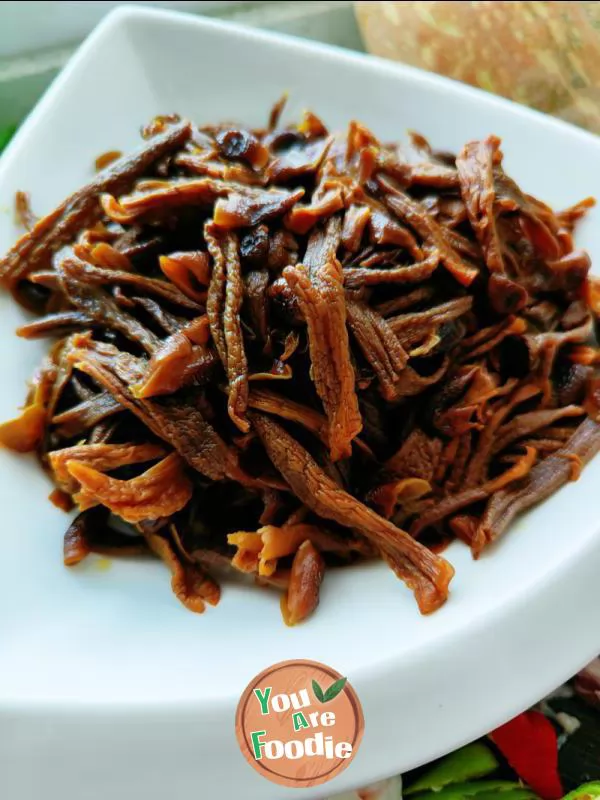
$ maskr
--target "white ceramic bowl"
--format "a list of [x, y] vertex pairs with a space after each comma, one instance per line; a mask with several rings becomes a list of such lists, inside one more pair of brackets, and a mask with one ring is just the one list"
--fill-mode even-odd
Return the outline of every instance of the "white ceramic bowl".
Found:
[[[14, 800], [159, 800], [188, 797], [260, 800], [298, 796], [296, 792], [270, 784], [251, 770], [238, 750], [234, 733], [234, 712], [239, 695], [251, 677], [276, 661], [296, 657], [320, 660], [348, 675], [362, 700], [367, 728], [356, 761], [328, 786], [302, 791], [305, 799], [332, 794], [417, 765], [482, 734], [534, 702], [590, 659], [600, 648], [600, 458], [581, 477], [513, 527], [503, 540], [476, 564], [460, 543], [447, 550], [457, 572], [448, 604], [428, 619], [420, 616], [410, 592], [381, 564], [328, 574], [318, 613], [305, 625], [290, 630], [282, 624], [277, 600], [270, 592], [227, 585], [220, 605], [199, 617], [183, 609], [170, 592], [168, 575], [160, 563], [115, 561], [106, 572], [92, 560], [73, 571], [61, 566], [61, 546], [67, 518], [45, 500], [50, 486], [33, 461], [0, 453], [1, 562], [0, 597], [0, 795]], [[358, 117], [385, 139], [401, 138], [408, 127], [423, 132], [439, 147], [455, 149], [467, 140], [493, 132], [503, 136], [507, 169], [526, 189], [560, 208], [597, 191], [600, 184], [600, 139], [479, 91], [409, 68], [289, 38], [185, 16], [137, 9], [121, 9], [108, 17], [81, 48], [19, 132], [0, 163], [0, 206], [9, 209], [15, 189], [30, 190], [36, 211], [45, 213], [90, 176], [95, 156], [110, 148], [129, 149], [138, 141], [139, 126], [156, 114], [175, 111], [201, 122], [235, 118], [254, 125], [264, 121], [271, 103], [286, 89], [292, 94], [288, 116], [310, 106], [335, 127]], [[44, 352], [44, 344], [22, 342], [12, 335], [23, 313], [1, 296], [2, 384], [0, 418], [10, 418], [23, 399], [25, 382]], [[593, 212], [578, 237], [600, 261], [599, 214]], [[0, 250], [4, 251], [18, 235], [9, 212], [0, 214]]]

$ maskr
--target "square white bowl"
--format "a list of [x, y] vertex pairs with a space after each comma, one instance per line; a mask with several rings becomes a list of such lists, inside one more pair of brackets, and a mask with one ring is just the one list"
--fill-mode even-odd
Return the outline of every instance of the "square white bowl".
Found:
[[[364, 741], [354, 763], [328, 786], [302, 791], [305, 799], [338, 792], [422, 763], [491, 729], [545, 694], [600, 650], [600, 505], [600, 459], [591, 464], [577, 483], [569, 485], [513, 527], [496, 548], [475, 564], [460, 543], [447, 552], [457, 571], [448, 604], [429, 618], [420, 617], [409, 591], [381, 564], [328, 573], [318, 613], [307, 624], [291, 630], [282, 625], [276, 596], [247, 587], [226, 585], [221, 604], [200, 617], [184, 610], [170, 592], [168, 576], [160, 563], [114, 561], [107, 572], [93, 559], [72, 571], [61, 566], [62, 535], [68, 519], [45, 500], [51, 486], [33, 461], [0, 452], [1, 563], [0, 598], [0, 795], [16, 800], [122, 800], [135, 795], [150, 800], [189, 796], [267, 800], [297, 795], [269, 783], [248, 768], [234, 740], [234, 714], [238, 698], [250, 678], [274, 662], [296, 657], [326, 662], [349, 677], [363, 703], [366, 725]], [[34, 210], [44, 214], [91, 176], [95, 156], [109, 149], [127, 150], [137, 144], [139, 127], [157, 113], [175, 112], [203, 123], [234, 118], [251, 125], [265, 121], [271, 103], [289, 89], [288, 118], [309, 106], [336, 128], [357, 117], [384, 139], [400, 139], [408, 127], [424, 133], [438, 147], [457, 150], [464, 142], [493, 132], [503, 137], [508, 172], [528, 191], [560, 208], [595, 192], [600, 184], [600, 140], [575, 128], [478, 91], [420, 71], [286, 37], [166, 12], [124, 7], [110, 15], [83, 45], [23, 126], [0, 163], [0, 251], [6, 250], [18, 235], [9, 210], [16, 189], [31, 191]], [[23, 342], [12, 335], [24, 313], [2, 295], [0, 325], [3, 378], [0, 418], [10, 418], [23, 399], [25, 382], [45, 351], [44, 343]], [[577, 237], [600, 260], [599, 213], [593, 211]]]

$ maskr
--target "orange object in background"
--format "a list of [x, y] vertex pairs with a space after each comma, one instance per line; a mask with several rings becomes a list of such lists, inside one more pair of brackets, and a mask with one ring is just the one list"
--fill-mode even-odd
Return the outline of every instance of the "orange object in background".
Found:
[[600, 133], [600, 2], [502, 2], [491, 0], [487, 2], [355, 2], [356, 14], [366, 48], [370, 53], [403, 62], [471, 84]]

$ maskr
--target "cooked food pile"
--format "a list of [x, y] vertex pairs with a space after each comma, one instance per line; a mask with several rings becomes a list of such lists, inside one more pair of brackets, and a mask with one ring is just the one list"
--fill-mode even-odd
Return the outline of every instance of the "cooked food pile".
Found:
[[0, 427], [0, 443], [19, 452], [35, 451], [55, 482], [54, 503], [79, 512], [65, 534], [64, 561], [71, 567], [93, 552], [123, 555], [154, 553], [170, 566], [175, 595], [191, 610], [200, 611], [220, 598], [214, 570], [228, 565], [282, 591], [283, 619], [294, 625], [314, 611], [326, 569], [380, 556], [413, 592], [422, 614], [432, 612], [446, 601], [454, 570], [439, 552], [452, 537], [465, 541], [476, 557], [508, 528], [514, 517], [574, 478], [600, 447], [598, 349], [594, 341], [594, 314], [600, 311], [600, 288], [589, 276], [590, 258], [573, 243], [573, 228], [594, 202], [589, 199], [558, 213], [524, 192], [504, 172], [498, 138], [469, 142], [457, 156], [433, 150], [424, 138], [413, 133], [409, 148], [383, 143], [357, 121], [342, 133], [331, 133], [317, 116], [307, 111], [297, 125], [282, 125], [280, 101], [264, 129], [249, 130], [230, 123], [200, 128], [175, 116], [158, 117], [143, 131], [144, 145], [136, 152], [113, 162], [47, 216], [36, 220], [22, 194], [17, 209], [28, 230], [0, 262], [0, 280], [20, 304], [38, 316], [17, 330], [21, 338], [49, 338], [49, 353], [35, 376], [22, 415]]

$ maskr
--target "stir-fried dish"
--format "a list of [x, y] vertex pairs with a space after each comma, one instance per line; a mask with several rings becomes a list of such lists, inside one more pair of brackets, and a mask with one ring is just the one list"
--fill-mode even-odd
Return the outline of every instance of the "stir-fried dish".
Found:
[[1, 284], [35, 317], [16, 331], [20, 337], [49, 339], [48, 355], [34, 377], [22, 415], [0, 426], [0, 443], [19, 452], [35, 451], [56, 485], [50, 499], [66, 510], [79, 509], [64, 539], [64, 564], [75, 565], [92, 552], [112, 555], [155, 554], [171, 568], [173, 591], [186, 607], [198, 612], [219, 601], [220, 589], [214, 575], [225, 565], [281, 590], [283, 618], [293, 625], [314, 611], [326, 570], [380, 556], [414, 593], [420, 612], [431, 613], [446, 601], [454, 570], [440, 553], [442, 544], [457, 537], [477, 556], [507, 529], [515, 517], [574, 478], [600, 447], [600, 383], [595, 375], [600, 353], [594, 341], [594, 318], [600, 311], [600, 288], [589, 275], [590, 258], [572, 242], [574, 226], [594, 203], [589, 199], [558, 213], [524, 192], [504, 173], [499, 140], [493, 136], [466, 144], [458, 155], [435, 151], [422, 136], [412, 134], [410, 147], [379, 142], [365, 126], [353, 121], [344, 133], [331, 133], [317, 116], [307, 111], [297, 125], [283, 125], [279, 102], [264, 129], [250, 130], [232, 124], [198, 127], [175, 116], [158, 117], [143, 130], [143, 147], [128, 157], [113, 151], [97, 160], [103, 171], [48, 215], [36, 220], [24, 194], [17, 197], [17, 212], [27, 231], [0, 262]]

